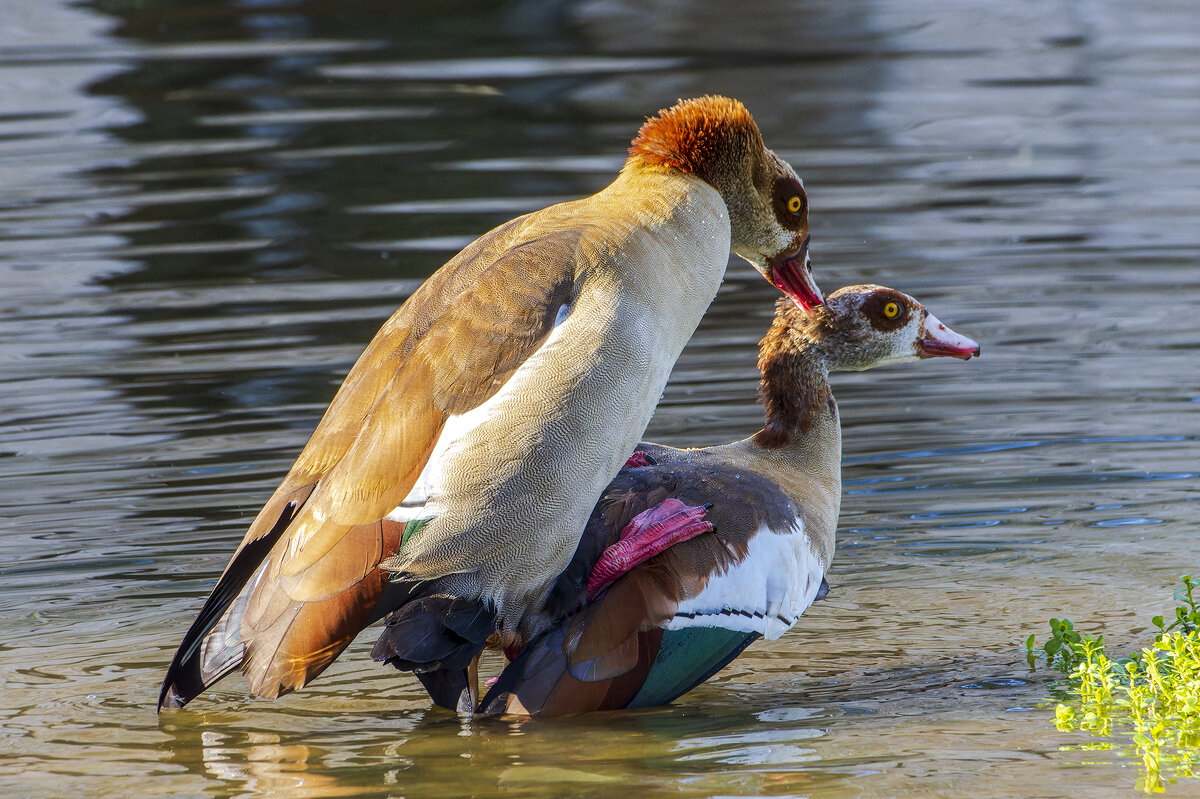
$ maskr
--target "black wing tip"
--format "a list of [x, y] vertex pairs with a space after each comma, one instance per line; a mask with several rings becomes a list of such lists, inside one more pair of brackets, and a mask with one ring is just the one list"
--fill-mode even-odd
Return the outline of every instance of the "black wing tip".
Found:
[[298, 504], [290, 500], [284, 507], [272, 530], [266, 535], [242, 548], [235, 556], [213, 589], [197, 617], [184, 636], [169, 665], [161, 688], [157, 707], [159, 712], [164, 708], [181, 708], [197, 696], [207, 687], [223, 677], [240, 663], [240, 657], [232, 667], [226, 667], [206, 682], [200, 672], [199, 649], [205, 637], [220, 620], [296, 515]]
[[164, 684], [159, 697], [156, 712], [161, 713], [164, 708], [171, 709], [176, 709], [184, 707], [190, 700], [182, 697], [174, 690], [174, 686], [168, 684]]
[[190, 650], [188, 635], [176, 651], [168, 668], [161, 687], [156, 711], [160, 712], [165, 708], [182, 708], [204, 689], [195, 652]]
[[157, 707], [157, 712], [161, 713], [164, 708], [173, 709], [182, 708], [198, 695], [205, 687], [197, 674], [185, 675], [180, 664], [173, 663], [167, 674], [160, 691]]
[[436, 669], [426, 672], [415, 672], [415, 675], [422, 684], [430, 698], [438, 706], [454, 712], [460, 709], [460, 701], [464, 693], [468, 691], [469, 681], [467, 669]]

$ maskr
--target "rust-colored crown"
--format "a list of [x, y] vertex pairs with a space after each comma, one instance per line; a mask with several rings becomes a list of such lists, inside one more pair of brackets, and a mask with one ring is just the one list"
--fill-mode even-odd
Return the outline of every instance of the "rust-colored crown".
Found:
[[749, 111], [737, 100], [721, 96], [706, 95], [700, 98], [680, 101], [669, 109], [660, 110], [657, 116], [648, 119], [634, 139], [629, 150], [630, 160], [649, 165], [669, 167], [694, 174], [713, 184], [722, 158], [735, 154], [754, 152], [764, 147], [760, 132]]

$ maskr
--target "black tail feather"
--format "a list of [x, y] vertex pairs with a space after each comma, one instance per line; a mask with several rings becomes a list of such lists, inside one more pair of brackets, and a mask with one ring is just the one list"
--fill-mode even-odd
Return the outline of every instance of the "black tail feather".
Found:
[[436, 704], [457, 711], [462, 692], [469, 684], [467, 669], [473, 659], [481, 653], [488, 637], [495, 629], [495, 614], [480, 601], [460, 598], [436, 592], [438, 586], [435, 582], [428, 584], [424, 591], [417, 589], [418, 596], [400, 607], [387, 618], [386, 626], [372, 649], [372, 658], [391, 664], [399, 670], [414, 672]]
[[[540, 648], [544, 635], [529, 644], [506, 666], [477, 705], [476, 713], [484, 715], [499, 715], [506, 712], [509, 696], [523, 681], [525, 669], [532, 653]], [[565, 664], [565, 653], [562, 657]]]
[[184, 706], [207, 687], [237, 668], [241, 662], [240, 657], [233, 657], [213, 673], [206, 675], [201, 674], [200, 648], [205, 638], [237, 598], [251, 577], [294, 518], [298, 503], [288, 502], [274, 526], [267, 535], [248, 544], [237, 554], [210, 594], [200, 613], [186, 633], [169, 666], [160, 693], [158, 708]]
[[422, 672], [415, 672], [415, 676], [423, 685], [431, 699], [436, 705], [451, 710], [458, 710], [459, 700], [468, 687], [468, 674], [466, 669], [446, 669], [441, 668]]

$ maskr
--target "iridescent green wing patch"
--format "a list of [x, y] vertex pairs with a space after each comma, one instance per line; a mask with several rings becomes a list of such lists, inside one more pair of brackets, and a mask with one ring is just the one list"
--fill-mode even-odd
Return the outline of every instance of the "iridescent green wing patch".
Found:
[[402, 551], [405, 545], [409, 540], [411, 536], [418, 532], [429, 523], [430, 519], [426, 518], [419, 518], [408, 521], [403, 531], [400, 543], [400, 550]]

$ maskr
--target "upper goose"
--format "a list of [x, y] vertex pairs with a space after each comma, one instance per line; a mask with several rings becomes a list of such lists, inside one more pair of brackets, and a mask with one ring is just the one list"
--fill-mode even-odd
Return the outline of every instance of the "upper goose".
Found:
[[779, 638], [823, 591], [832, 555], [841, 494], [841, 436], [837, 407], [826, 378], [831, 370], [863, 370], [894, 362], [939, 356], [967, 359], [980, 354], [977, 343], [948, 329], [912, 297], [882, 286], [848, 286], [830, 295], [824, 305], [805, 312], [781, 301], [774, 322], [760, 346], [761, 398], [766, 410], [765, 428], [745, 441], [691, 450], [642, 443], [646, 466], [629, 465], [609, 484], [591, 516], [574, 557], [529, 626], [548, 630], [522, 649], [478, 706], [480, 712], [516, 712], [547, 715], [661, 704], [675, 699], [715, 673], [758, 637]]
[[[399, 552], [396, 566], [417, 580], [456, 574], [453, 588], [463, 596], [480, 597], [499, 613], [499, 625], [512, 630], [568, 563], [594, 503], [637, 443], [677, 357], [719, 288], [731, 249], [804, 308], [822, 302], [809, 273], [807, 197], [793, 170], [765, 146], [753, 118], [740, 102], [723, 97], [702, 97], [662, 111], [641, 128], [615, 181], [597, 194], [519, 217], [478, 238], [425, 282], [382, 327], [346, 378], [292, 469], [254, 521], [169, 665], [158, 706], [182, 706], [211, 684], [240, 666], [256, 696], [274, 697], [302, 686], [332, 662], [360, 630], [405, 599], [388, 592], [380, 561]], [[406, 521], [428, 520], [422, 530], [401, 542]]]

